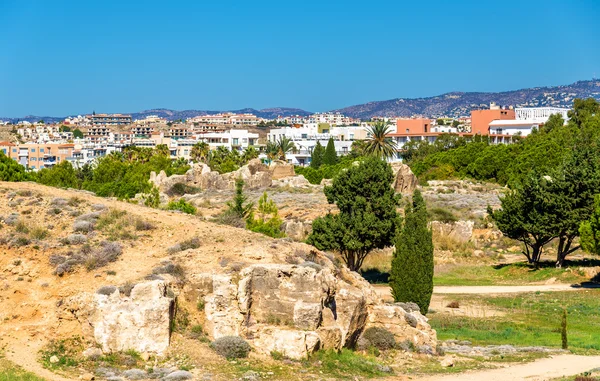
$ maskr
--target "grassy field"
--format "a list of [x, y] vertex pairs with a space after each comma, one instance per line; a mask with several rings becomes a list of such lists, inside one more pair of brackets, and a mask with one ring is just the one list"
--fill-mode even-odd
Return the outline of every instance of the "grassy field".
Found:
[[507, 313], [503, 316], [476, 318], [434, 313], [429, 315], [431, 325], [437, 330], [439, 339], [444, 340], [451, 339], [468, 340], [480, 345], [507, 344], [522, 346], [544, 346], [560, 348], [561, 344], [560, 326], [562, 310], [566, 307], [568, 314], [568, 329], [569, 349], [576, 353], [600, 353], [600, 290], [591, 289], [574, 292], [531, 293], [506, 296], [489, 296], [457, 295], [455, 299], [460, 303], [479, 303], [484, 308], [488, 307]]
[[32, 374], [24, 371], [17, 367], [13, 364], [6, 360], [0, 357], [0, 381], [43, 381], [45, 380]]
[[438, 266], [434, 279], [434, 284], [442, 286], [476, 286], [499, 285], [514, 285], [544, 282], [552, 278], [556, 278], [556, 283], [577, 283], [589, 281], [584, 272], [579, 269], [579, 262], [574, 262], [569, 267], [561, 268], [556, 268], [553, 262], [543, 262], [537, 269], [523, 262], [513, 263], [514, 264], [498, 265], [452, 265]]

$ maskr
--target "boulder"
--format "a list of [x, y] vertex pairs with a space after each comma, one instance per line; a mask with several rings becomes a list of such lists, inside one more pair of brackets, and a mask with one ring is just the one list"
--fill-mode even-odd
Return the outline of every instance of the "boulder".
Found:
[[320, 341], [320, 349], [330, 350], [340, 350], [342, 346], [342, 332], [340, 328], [334, 327], [320, 327], [317, 331]]
[[283, 230], [288, 237], [295, 241], [304, 241], [312, 231], [312, 222], [305, 222], [299, 221], [289, 220], [284, 222], [283, 226]]
[[406, 194], [412, 194], [416, 188], [418, 184], [418, 180], [408, 165], [401, 163], [391, 163], [391, 165], [395, 178], [393, 185], [396, 193]]
[[280, 187], [303, 188], [308, 188], [312, 186], [308, 180], [302, 175], [296, 175], [298, 176], [287, 177], [274, 181], [272, 185]]
[[458, 221], [450, 223], [446, 223], [437, 221], [432, 221], [430, 225], [433, 235], [438, 236], [446, 236], [458, 242], [464, 243], [470, 241], [473, 235], [474, 221], [467, 220], [469, 221]]
[[174, 310], [174, 299], [167, 296], [167, 286], [164, 281], [157, 280], [138, 284], [134, 286], [129, 297], [122, 295], [118, 290], [109, 295], [94, 293], [94, 309], [89, 319], [89, 323], [93, 329], [93, 334], [96, 342], [101, 345], [103, 352], [111, 352], [131, 350], [161, 354], [168, 348], [170, 336], [170, 324]]
[[282, 179], [287, 177], [291, 177], [295, 176], [295, 171], [293, 165], [279, 160], [275, 160], [270, 164], [269, 168], [273, 180], [277, 180]]
[[427, 318], [416, 311], [408, 312], [399, 305], [389, 304], [374, 305], [369, 312], [366, 327], [382, 327], [393, 333], [397, 342], [401, 342], [409, 340], [417, 347], [426, 345], [432, 348], [436, 348], [437, 339], [436, 332], [431, 328], [427, 322]]
[[231, 276], [227, 275], [214, 275], [212, 288], [213, 292], [205, 298], [206, 331], [210, 332], [210, 336], [216, 339], [226, 336], [239, 336], [244, 318], [238, 306], [237, 295], [238, 293], [236, 284], [232, 282]]
[[254, 341], [257, 351], [267, 355], [274, 351], [280, 352], [282, 355], [291, 359], [299, 360], [305, 358], [319, 348], [320, 338], [315, 332], [287, 329], [273, 328], [269, 327], [260, 331]]

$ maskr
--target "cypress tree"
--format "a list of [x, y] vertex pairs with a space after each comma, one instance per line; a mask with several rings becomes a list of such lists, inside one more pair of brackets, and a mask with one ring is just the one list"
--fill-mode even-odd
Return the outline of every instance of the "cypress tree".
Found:
[[330, 138], [326, 147], [323, 157], [323, 164], [330, 165], [334, 165], [336, 164], [338, 160], [337, 153], [336, 154], [333, 138]]
[[396, 241], [396, 248], [392, 262], [392, 267], [390, 277], [390, 285], [392, 289], [392, 294], [396, 302], [414, 302], [419, 306], [422, 314], [426, 314], [430, 303], [433, 290], [433, 274], [434, 270], [432, 232], [427, 226], [427, 212], [425, 202], [419, 190], [415, 190], [412, 199], [412, 205], [407, 206], [404, 225]]
[[323, 164], [324, 149], [323, 148], [323, 147], [318, 140], [311, 154], [311, 160], [310, 167], [317, 169]]

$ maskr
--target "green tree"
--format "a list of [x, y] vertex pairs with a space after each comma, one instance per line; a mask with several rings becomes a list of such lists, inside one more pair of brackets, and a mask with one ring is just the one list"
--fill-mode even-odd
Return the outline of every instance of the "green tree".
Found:
[[523, 253], [531, 264], [538, 264], [542, 254], [543, 247], [556, 237], [558, 229], [556, 217], [556, 209], [562, 198], [557, 196], [554, 192], [554, 184], [549, 176], [541, 176], [537, 171], [533, 171], [519, 188], [511, 190], [501, 199], [501, 209], [493, 211], [488, 206], [488, 212], [500, 231], [506, 236], [524, 243], [524, 249]]
[[83, 132], [79, 129], [77, 128], [73, 130], [73, 136], [74, 138], [78, 138], [83, 139], [84, 137]]
[[194, 215], [197, 213], [197, 208], [193, 205], [191, 203], [187, 202], [182, 198], [181, 198], [177, 201], [170, 201], [165, 209], [170, 210], [178, 210], [184, 213]]
[[64, 161], [50, 168], [41, 169], [37, 174], [37, 182], [47, 185], [57, 187], [78, 189], [81, 184], [77, 172], [69, 161]]
[[191, 149], [190, 157], [192, 161], [197, 163], [200, 162], [206, 163], [208, 160], [210, 149], [208, 143], [204, 142], [198, 142], [193, 145]]
[[377, 121], [371, 126], [369, 128], [367, 132], [368, 138], [365, 144], [364, 149], [365, 154], [375, 156], [382, 159], [387, 159], [395, 156], [397, 148], [395, 141], [387, 135], [393, 132], [391, 124], [389, 122], [381, 121]]
[[323, 147], [320, 143], [318, 140], [311, 154], [311, 160], [310, 167], [316, 169], [317, 169], [323, 164], [323, 160], [324, 152]]
[[596, 99], [592, 98], [585, 99], [575, 99], [573, 105], [573, 109], [568, 112], [569, 122], [576, 126], [581, 127], [588, 122], [592, 118], [600, 115], [600, 104]]
[[244, 183], [243, 179], [239, 178], [235, 182], [235, 193], [234, 197], [232, 201], [227, 203], [229, 212], [234, 214], [238, 217], [242, 219], [246, 219], [251, 212], [253, 207], [253, 203], [247, 203], [248, 197], [244, 194], [243, 189]]
[[250, 161], [259, 157], [259, 153], [257, 149], [255, 147], [249, 146], [251, 147], [246, 148], [243, 153], [241, 157], [244, 164], [248, 163]]
[[445, 123], [444, 119], [440, 118], [439, 117], [436, 121], [436, 124], [439, 125], [445, 125]]
[[71, 132], [71, 128], [65, 125], [61, 125], [59, 128], [59, 132]]
[[286, 157], [287, 153], [292, 152], [295, 150], [295, 146], [293, 142], [288, 138], [284, 136], [283, 137], [282, 137], [276, 142], [277, 152], [279, 160], [281, 160], [286, 161]]
[[19, 164], [14, 160], [7, 156], [0, 150], [0, 181], [9, 181], [14, 182], [25, 181], [30, 180], [31, 177], [29, 173], [27, 173], [25, 167]]
[[555, 129], [555, 128], [559, 128], [563, 126], [564, 124], [564, 119], [563, 119], [561, 114], [552, 114], [544, 124], [542, 127], [542, 131], [548, 133]]
[[285, 237], [285, 233], [281, 232], [281, 226], [283, 222], [279, 216], [277, 207], [273, 201], [269, 199], [265, 191], [259, 199], [258, 204], [257, 213], [255, 214], [254, 210], [251, 210], [246, 220], [246, 226], [249, 230], [275, 238]]
[[326, 147], [325, 151], [323, 155], [323, 164], [328, 165], [335, 165], [338, 161], [338, 157], [336, 152], [334, 143], [333, 138], [330, 138]]
[[433, 291], [433, 274], [434, 270], [432, 233], [427, 224], [427, 211], [425, 202], [419, 190], [415, 190], [412, 199], [412, 205], [408, 205], [405, 215], [405, 222], [396, 240], [396, 247], [393, 258], [390, 279], [392, 294], [396, 302], [414, 302], [419, 306], [422, 314], [427, 314]]
[[335, 214], [330, 213], [313, 221], [313, 231], [306, 241], [321, 250], [329, 250], [338, 252], [351, 270], [356, 271], [360, 269], [365, 258], [373, 249], [391, 246], [399, 224], [399, 216], [396, 210], [398, 199], [391, 186], [394, 178], [391, 168], [387, 163], [376, 157], [367, 157], [357, 166], [350, 166], [347, 171], [340, 172], [338, 176], [334, 178], [332, 186], [325, 187], [324, 191], [329, 203], [338, 205], [339, 213]]
[[582, 222], [579, 229], [581, 246], [585, 251], [596, 254], [600, 254], [600, 195], [596, 195], [594, 200], [593, 211], [588, 220]]
[[170, 152], [169, 147], [165, 144], [158, 144], [154, 149], [154, 153], [161, 156], [170, 157]]

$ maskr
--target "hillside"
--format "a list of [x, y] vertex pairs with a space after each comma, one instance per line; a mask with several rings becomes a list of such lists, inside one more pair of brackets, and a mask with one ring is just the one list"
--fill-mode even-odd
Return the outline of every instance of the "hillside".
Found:
[[588, 80], [562, 86], [540, 87], [495, 93], [491, 92], [453, 92], [437, 96], [424, 98], [400, 98], [382, 101], [376, 101], [335, 110], [352, 117], [359, 118], [370, 118], [374, 116], [400, 116], [407, 117], [415, 115], [421, 115], [429, 117], [446, 116], [456, 117], [469, 115], [471, 110], [485, 108], [492, 102], [502, 105], [520, 107], [538, 107], [542, 106], [571, 107], [574, 99], [592, 97], [600, 100], [600, 80]]
[[[356, 105], [335, 110], [351, 117], [368, 119], [374, 116], [406, 116], [421, 115], [430, 117], [443, 116], [451, 116], [455, 117], [468, 115], [472, 109], [479, 109], [488, 107], [491, 101], [500, 105], [530, 107], [548, 106], [565, 107], [571, 107], [574, 98], [585, 98], [592, 97], [600, 100], [600, 80], [582, 80], [569, 85], [530, 88], [496, 93], [492, 92], [453, 92], [436, 96], [423, 98], [399, 98]], [[171, 120], [186, 119], [200, 115], [215, 114], [220, 112], [251, 113], [263, 118], [272, 119], [278, 116], [300, 115], [305, 116], [313, 113], [297, 108], [286, 108], [278, 107], [258, 110], [251, 108], [225, 111], [207, 110], [185, 110], [181, 111], [159, 108], [130, 113], [134, 119], [142, 119], [149, 115], [156, 115]], [[43, 120], [47, 122], [59, 122], [65, 117], [43, 117], [29, 115], [21, 118], [0, 117], [0, 120], [7, 120], [15, 123], [21, 120], [32, 122]]]

